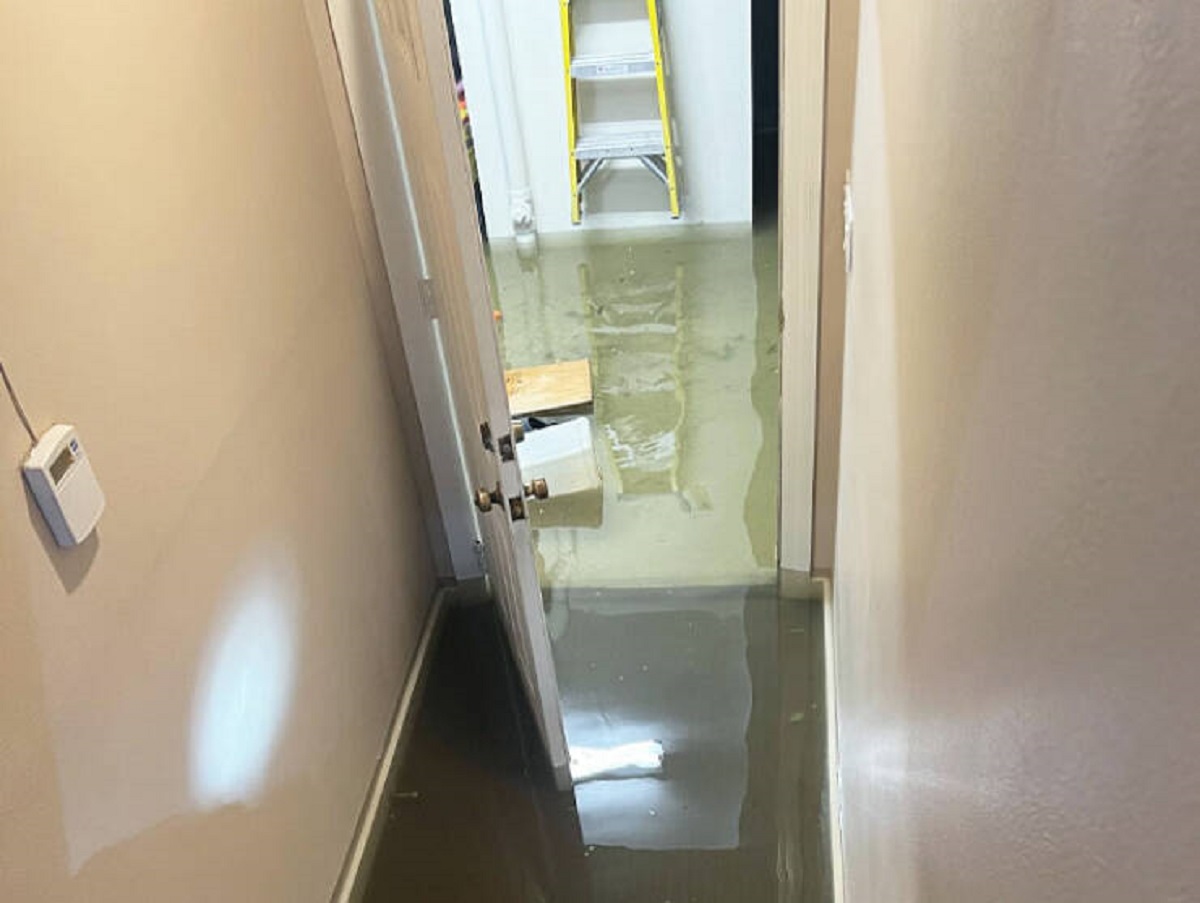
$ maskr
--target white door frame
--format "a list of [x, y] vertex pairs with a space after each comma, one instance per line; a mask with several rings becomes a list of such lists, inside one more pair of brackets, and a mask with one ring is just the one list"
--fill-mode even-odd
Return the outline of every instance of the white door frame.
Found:
[[442, 576], [462, 581], [483, 576], [477, 545], [479, 533], [453, 414], [430, 292], [430, 270], [414, 206], [401, 137], [383, 63], [376, 21], [363, 0], [326, 0], [358, 144], [358, 150], [369, 193], [411, 380], [449, 560], [441, 564]]
[[780, 582], [786, 592], [790, 579], [812, 573], [814, 486], [816, 437], [818, 329], [820, 305], [825, 147], [826, 63], [828, 0], [781, 0], [780, 145], [780, 215], [779, 226], [782, 310], [781, 365], [781, 459], [779, 545]]

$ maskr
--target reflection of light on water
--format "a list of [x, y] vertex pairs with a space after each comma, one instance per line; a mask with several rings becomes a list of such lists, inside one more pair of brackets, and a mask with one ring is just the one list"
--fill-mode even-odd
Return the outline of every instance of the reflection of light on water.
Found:
[[255, 798], [261, 790], [289, 705], [295, 669], [295, 634], [291, 611], [294, 591], [290, 574], [271, 570], [262, 571], [244, 583], [234, 595], [229, 615], [211, 643], [202, 665], [193, 704], [190, 758], [190, 789], [195, 802], [207, 808]]
[[573, 780], [578, 784], [590, 780], [645, 776], [662, 772], [663, 748], [661, 741], [651, 740], [604, 748], [574, 746], [570, 747], [570, 769]]
[[748, 592], [740, 589], [703, 591], [683, 589], [632, 593], [608, 591], [572, 594], [569, 626], [555, 646], [580, 830], [584, 844], [648, 851], [685, 850], [731, 850], [739, 847], [749, 780], [750, 715], [754, 701], [748, 656], [750, 647], [745, 620]]

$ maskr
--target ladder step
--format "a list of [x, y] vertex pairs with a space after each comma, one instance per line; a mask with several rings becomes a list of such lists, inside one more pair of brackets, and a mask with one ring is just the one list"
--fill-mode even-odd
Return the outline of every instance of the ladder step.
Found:
[[589, 123], [581, 126], [581, 131], [575, 147], [575, 157], [580, 160], [634, 158], [665, 154], [662, 123], [658, 120], [638, 120]]
[[631, 78], [653, 78], [656, 74], [654, 54], [651, 50], [635, 52], [579, 55], [572, 61], [571, 74], [575, 80], [597, 80]]

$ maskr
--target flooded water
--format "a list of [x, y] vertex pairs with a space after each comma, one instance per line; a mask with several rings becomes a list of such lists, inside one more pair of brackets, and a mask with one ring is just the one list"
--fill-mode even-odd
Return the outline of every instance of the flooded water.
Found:
[[565, 590], [553, 592], [555, 647], [575, 783], [573, 792], [556, 793], [491, 606], [451, 610], [391, 805], [367, 897], [367, 901], [562, 901], [566, 903], [780, 903], [822, 903], [831, 899], [825, 849], [828, 829], [824, 792], [824, 716], [821, 607], [819, 601], [781, 601], [764, 586], [682, 590]]
[[535, 503], [531, 514], [572, 762], [573, 791], [556, 792], [492, 608], [455, 608], [449, 616], [375, 866], [368, 900], [619, 903], [823, 903], [831, 898], [828, 872], [821, 602], [780, 600], [775, 593], [778, 459], [778, 255], [774, 230], [689, 229], [638, 235], [636, 243], [589, 233], [543, 241], [536, 261], [520, 261], [511, 245], [491, 249], [506, 364], [511, 368], [587, 358], [593, 378], [594, 409], [588, 417], [602, 488]]
[[506, 365], [511, 368], [588, 358], [594, 387], [593, 435], [602, 490], [536, 503], [531, 513], [543, 583], [550, 587], [751, 585], [775, 580], [779, 425], [779, 308], [777, 243], [775, 229], [693, 227], [621, 237], [595, 233], [543, 238], [536, 260], [521, 260], [511, 244], [490, 249]]

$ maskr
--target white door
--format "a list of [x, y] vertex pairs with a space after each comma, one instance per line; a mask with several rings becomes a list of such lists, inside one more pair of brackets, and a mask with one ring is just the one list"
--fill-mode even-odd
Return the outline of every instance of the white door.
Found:
[[488, 510], [477, 513], [489, 576], [509, 635], [514, 656], [559, 787], [570, 786], [568, 750], [563, 729], [558, 688], [528, 522], [524, 517], [524, 482], [510, 444], [510, 415], [469, 168], [459, 122], [442, 0], [358, 0], [374, 6], [374, 23], [386, 68], [412, 196], [429, 271], [468, 480], [473, 490], [496, 495]]

